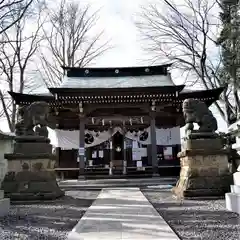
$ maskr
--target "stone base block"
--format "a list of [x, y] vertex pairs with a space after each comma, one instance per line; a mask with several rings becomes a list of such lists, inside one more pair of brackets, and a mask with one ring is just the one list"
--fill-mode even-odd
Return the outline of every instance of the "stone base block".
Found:
[[217, 133], [209, 132], [200, 132], [197, 130], [191, 130], [193, 131], [188, 131], [187, 134], [187, 138], [184, 139], [188, 139], [201, 140], [215, 139], [219, 138], [219, 135]]
[[230, 186], [232, 183], [232, 176], [230, 175], [226, 175], [228, 176], [199, 177], [180, 179], [177, 184], [172, 190], [175, 195], [180, 199], [188, 199], [200, 197], [202, 198], [217, 197], [224, 197], [225, 193], [230, 191]]
[[64, 196], [64, 192], [60, 189], [58, 185], [55, 177], [55, 173], [52, 171], [38, 171], [34, 172], [30, 171], [21, 171], [16, 174], [14, 173], [10, 173], [6, 175], [2, 183], [2, 188], [5, 192], [5, 196], [10, 198], [12, 201], [25, 200], [52, 200]]
[[22, 171], [23, 169], [23, 164], [28, 165], [29, 169], [29, 171], [34, 171], [36, 165], [37, 165], [40, 163], [42, 165], [42, 169], [49, 170], [53, 170], [55, 166], [56, 161], [53, 159], [49, 158], [45, 158], [27, 159], [23, 157], [19, 159], [16, 159], [8, 160], [8, 172], [13, 172], [17, 173]]
[[231, 185], [231, 192], [234, 193], [240, 194], [240, 186], [236, 185]]
[[227, 193], [225, 194], [226, 206], [227, 210], [240, 214], [240, 194], [234, 193]]
[[[185, 148], [189, 148], [187, 151], [186, 149], [178, 154], [180, 158], [181, 168], [180, 174], [180, 178], [177, 184], [173, 189], [173, 193], [180, 199], [187, 198], [195, 198], [199, 197], [203, 198], [220, 197], [224, 197], [226, 192], [230, 192], [230, 185], [233, 184], [233, 177], [229, 171], [228, 164], [228, 156], [226, 150], [221, 148], [221, 143], [220, 139], [190, 139], [185, 141]], [[194, 149], [189, 149], [192, 147]]]
[[33, 153], [34, 154], [42, 154], [46, 153], [51, 154], [52, 152], [52, 145], [48, 144], [50, 143], [40, 142], [16, 142], [14, 145], [14, 153], [19, 154], [17, 153], [24, 154], [29, 154]]
[[29, 136], [16, 136], [15, 138], [15, 142], [32, 143], [38, 143], [42, 142], [46, 143], [50, 143], [50, 139], [48, 137], [40, 136], [31, 135]]
[[205, 149], [203, 150], [210, 149], [211, 151], [214, 150], [218, 150], [222, 148], [223, 148], [223, 144], [221, 139], [219, 138], [215, 138], [217, 139], [187, 139], [183, 144], [182, 148], [185, 150], [189, 150], [196, 149], [200, 150], [201, 149]]
[[4, 199], [0, 199], [0, 217], [2, 217], [8, 215], [10, 208], [10, 199], [8, 198], [2, 198]]
[[65, 195], [63, 194], [65, 193], [57, 191], [59, 192], [48, 192], [40, 193], [42, 192], [34, 193], [14, 193], [8, 194], [8, 195], [12, 202], [13, 201], [32, 201], [51, 200], [55, 200]]

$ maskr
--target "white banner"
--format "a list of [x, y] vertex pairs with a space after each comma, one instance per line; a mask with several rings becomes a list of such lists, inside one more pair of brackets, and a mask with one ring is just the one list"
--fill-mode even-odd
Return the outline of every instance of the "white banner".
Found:
[[[79, 130], [72, 130], [74, 131], [56, 129], [56, 130], [49, 129], [49, 137], [51, 140], [51, 144], [55, 147], [59, 147], [63, 149], [79, 149]], [[156, 135], [157, 145], [164, 145], [162, 146], [171, 145], [175, 145], [180, 144], [180, 127], [173, 127], [175, 128], [160, 129], [156, 128]], [[85, 148], [86, 148], [98, 145], [108, 140], [117, 132], [124, 133], [120, 127], [113, 128], [112, 135], [110, 130], [101, 132], [97, 132], [93, 131], [85, 130]], [[128, 131], [124, 136], [134, 141], [137, 141], [142, 144], [147, 145], [151, 144], [150, 126], [143, 131], [133, 132], [135, 131]]]

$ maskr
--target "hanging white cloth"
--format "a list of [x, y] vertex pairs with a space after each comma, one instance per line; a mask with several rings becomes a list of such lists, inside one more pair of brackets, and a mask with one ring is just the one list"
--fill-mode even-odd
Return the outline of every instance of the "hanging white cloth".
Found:
[[[63, 149], [78, 149], [79, 147], [79, 130], [67, 131], [69, 130], [61, 130], [57, 129], [56, 131], [55, 129], [55, 133], [57, 141], [55, 139], [55, 142], [51, 142], [51, 144], [55, 147], [59, 147]], [[111, 138], [111, 134], [110, 131], [97, 132], [85, 130], [85, 146], [86, 148], [98, 145], [104, 142], [110, 138]], [[89, 134], [90, 138], [87, 138], [86, 140], [86, 135], [89, 136], [86, 134]], [[93, 138], [91, 138], [92, 135]]]
[[[49, 129], [49, 137], [51, 140], [51, 144], [55, 147], [59, 147], [63, 149], [79, 149], [79, 130], [72, 130], [74, 131], [57, 129], [55, 130]], [[111, 132], [111, 130], [100, 132], [85, 130], [85, 148], [86, 148], [98, 145], [108, 140], [117, 132], [123, 134], [123, 130], [119, 127], [115, 127]], [[180, 127], [172, 127], [174, 128], [160, 129], [156, 128], [156, 135], [157, 145], [173, 145], [180, 144]], [[125, 135], [126, 138], [136, 141], [142, 144], [147, 145], [151, 144], [151, 140], [150, 127], [149, 127], [143, 131], [133, 132], [128, 131]]]
[[[174, 127], [172, 128], [165, 128], [167, 129], [161, 128], [156, 128], [156, 137], [157, 145], [175, 145], [180, 144], [180, 128], [178, 127]], [[142, 144], [147, 145], [151, 144], [151, 134], [150, 127], [149, 127], [143, 131], [135, 132], [127, 132], [125, 136], [130, 139], [137, 141]]]

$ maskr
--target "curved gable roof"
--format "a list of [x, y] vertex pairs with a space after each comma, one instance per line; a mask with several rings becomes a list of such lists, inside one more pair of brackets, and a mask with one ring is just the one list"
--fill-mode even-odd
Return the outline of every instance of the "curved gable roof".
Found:
[[175, 86], [168, 71], [169, 64], [167, 65], [135, 67], [108, 68], [77, 68], [63, 67], [65, 71], [65, 75], [61, 84], [56, 88], [84, 88], [82, 89], [91, 88], [95, 89], [98, 88], [125, 88], [148, 87]]

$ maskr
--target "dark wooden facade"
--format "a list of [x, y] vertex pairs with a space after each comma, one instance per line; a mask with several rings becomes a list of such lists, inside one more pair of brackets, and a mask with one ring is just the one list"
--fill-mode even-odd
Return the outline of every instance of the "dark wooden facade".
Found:
[[[211, 90], [193, 91], [184, 91], [184, 85], [174, 85], [171, 81], [168, 69], [169, 65], [164, 65], [160, 66], [125, 68], [64, 68], [66, 81], [58, 87], [49, 88], [49, 93], [44, 95], [22, 94], [14, 92], [9, 92], [18, 105], [27, 105], [37, 101], [45, 101], [49, 103], [51, 109], [50, 118], [50, 128], [55, 128], [69, 130], [80, 129], [79, 149], [84, 148], [84, 134], [85, 129], [100, 131], [117, 126], [121, 127], [124, 131], [142, 129], [150, 126], [151, 132], [151, 143], [148, 147], [148, 157], [144, 160], [146, 168], [145, 171], [156, 175], [166, 173], [166, 169], [171, 169], [169, 175], [176, 174], [179, 169], [179, 161], [176, 156], [181, 146], [173, 146], [174, 157], [173, 161], [161, 160], [159, 165], [158, 157], [163, 150], [163, 146], [156, 146], [156, 127], [161, 128], [168, 128], [176, 126], [183, 126], [184, 124], [181, 106], [184, 99], [189, 98], [196, 98], [205, 102], [209, 106], [219, 98], [223, 88], [219, 88]], [[78, 154], [77, 150], [70, 151], [58, 150], [60, 168], [72, 168], [76, 175], [79, 171], [80, 176], [84, 176], [87, 171], [91, 171], [84, 162], [85, 157], [92, 154], [89, 148], [84, 155], [80, 154], [80, 165], [76, 160]], [[125, 174], [131, 172], [131, 150], [125, 149], [122, 157], [127, 166], [127, 170], [121, 171]], [[106, 156], [102, 162], [111, 164], [114, 156], [113, 150], [109, 150], [105, 149], [104, 156]], [[67, 165], [68, 160], [64, 162], [66, 158], [76, 159]], [[101, 172], [108, 174], [108, 169]]]

